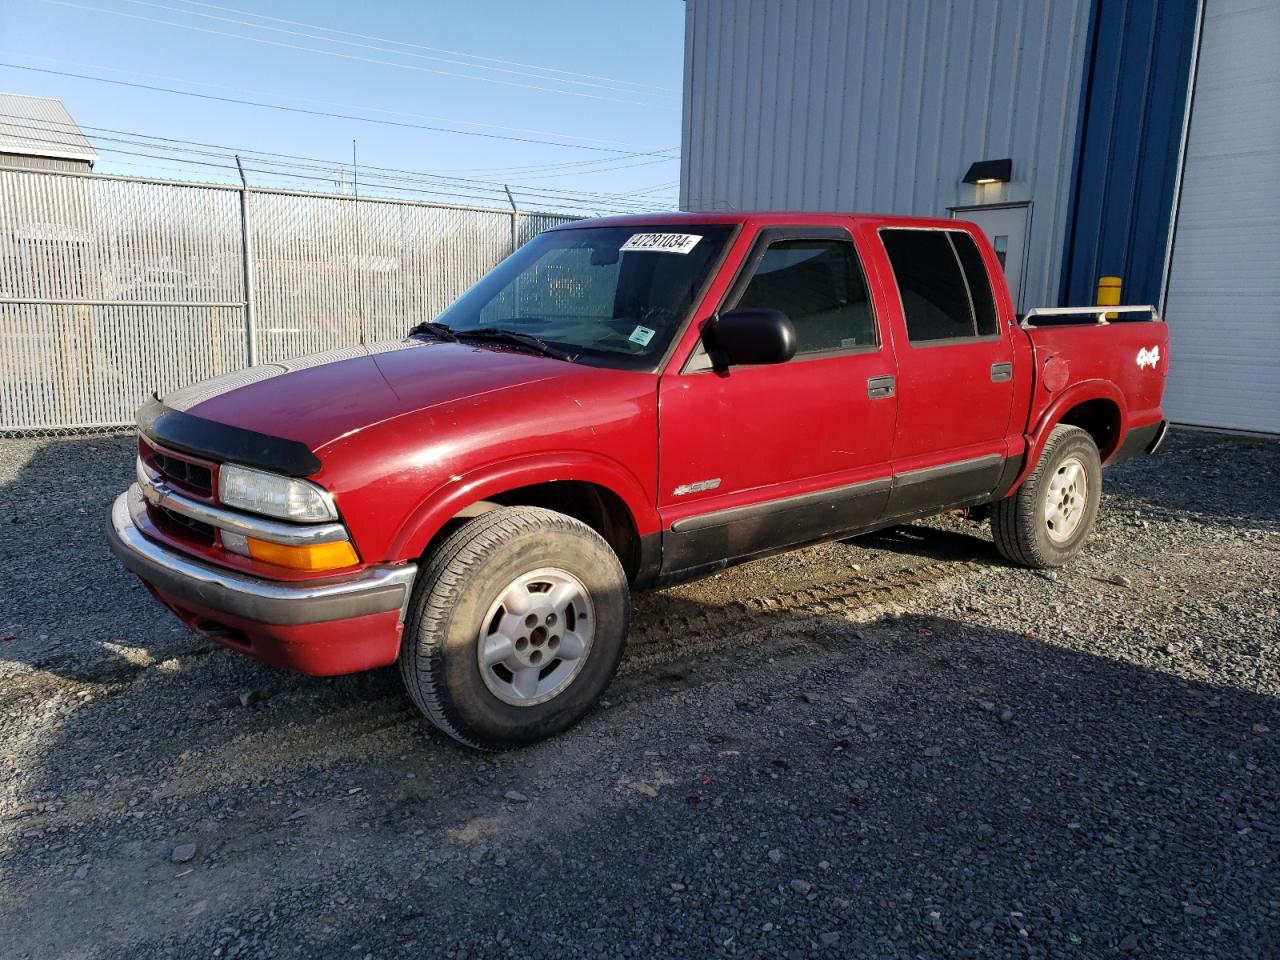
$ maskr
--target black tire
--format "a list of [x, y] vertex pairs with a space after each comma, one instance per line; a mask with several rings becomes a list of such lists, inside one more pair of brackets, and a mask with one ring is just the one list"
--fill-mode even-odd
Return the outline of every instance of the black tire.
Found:
[[[991, 524], [995, 545], [1002, 556], [1010, 562], [1026, 567], [1044, 569], [1062, 566], [1079, 553], [1093, 528], [1101, 498], [1102, 480], [1099, 454], [1093, 439], [1086, 431], [1073, 426], [1059, 425], [1052, 430], [1035, 469], [1014, 493], [992, 505]], [[1049, 519], [1049, 495], [1054, 476], [1071, 468], [1073, 462], [1082, 466], [1085, 484], [1078, 521], [1068, 534], [1059, 539], [1052, 534]]]
[[[531, 507], [504, 507], [487, 512], [463, 525], [427, 558], [411, 599], [399, 661], [403, 679], [412, 700], [437, 727], [465, 745], [488, 751], [521, 747], [563, 732], [585, 716], [604, 692], [617, 669], [629, 630], [630, 600], [626, 576], [615, 553], [597, 533], [580, 521], [550, 510]], [[491, 608], [514, 582], [546, 568], [561, 571], [575, 578], [588, 594], [594, 628], [586, 654], [565, 686], [544, 702], [518, 704], [504, 701], [491, 689], [495, 674], [486, 679], [480, 661], [481, 631]], [[562, 663], [548, 652], [547, 666]]]

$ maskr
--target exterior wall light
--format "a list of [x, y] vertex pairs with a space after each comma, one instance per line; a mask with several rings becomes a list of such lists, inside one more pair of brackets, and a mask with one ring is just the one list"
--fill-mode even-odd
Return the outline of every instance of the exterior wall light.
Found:
[[965, 175], [962, 182], [979, 185], [1000, 182], [1010, 182], [1012, 174], [1012, 159], [1004, 159], [979, 161], [972, 164]]

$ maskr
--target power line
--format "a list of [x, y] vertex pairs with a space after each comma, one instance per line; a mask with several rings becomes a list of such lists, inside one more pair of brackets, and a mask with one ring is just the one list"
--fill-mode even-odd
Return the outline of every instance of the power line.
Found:
[[372, 64], [396, 67], [402, 69], [453, 77], [545, 92], [632, 105], [645, 106], [643, 101], [618, 99], [589, 93], [551, 88], [487, 77], [480, 77], [426, 67], [289, 43], [282, 41], [242, 35], [216, 29], [174, 22], [118, 10], [91, 6], [64, 0], [40, 0], [45, 3], [136, 20], [277, 47]]
[[[668, 162], [675, 162], [678, 158], [673, 157], [666, 157], [658, 159], [610, 167], [606, 172], [611, 172]], [[581, 171], [573, 171], [565, 173], [550, 173], [538, 176], [538, 179], [561, 178], [568, 176], [581, 176]]]
[[5, 67], [116, 85], [208, 100], [311, 115], [335, 119], [342, 119], [414, 129], [508, 141], [546, 145], [632, 156], [637, 155], [632, 151], [624, 151], [605, 147], [566, 143], [550, 140], [497, 134], [359, 116], [359, 115], [322, 111], [182, 90], [147, 84], [5, 62], [0, 62], [0, 67]]
[[[453, 199], [494, 202], [495, 198], [492, 192], [470, 191], [461, 189], [449, 190], [436, 190], [420, 187], [396, 186], [390, 188], [399, 192]], [[128, 156], [177, 162], [195, 166], [232, 171], [237, 169], [234, 165], [202, 160], [175, 157], [138, 151], [131, 151], [116, 147], [98, 147], [101, 152]], [[588, 200], [576, 202], [558, 199], [555, 204], [562, 208], [575, 208], [580, 211], [605, 209], [611, 212], [636, 212], [636, 208], [622, 208], [609, 204]], [[245, 171], [267, 175], [314, 182], [333, 183], [334, 177], [264, 170], [259, 167], [244, 167]]]
[[[655, 150], [621, 154], [617, 156], [578, 161], [560, 161], [535, 165], [496, 167], [476, 167], [454, 168], [478, 173], [521, 174], [526, 173], [533, 175], [542, 170], [576, 169], [584, 173], [607, 172], [623, 160], [655, 158], [662, 163], [677, 160], [679, 156], [671, 156], [672, 147]], [[119, 133], [132, 136], [141, 136], [156, 140], [166, 140], [171, 139], [155, 135], [80, 124], [70, 124], [72, 131], [77, 128], [98, 130], [110, 133]], [[447, 170], [420, 171], [397, 168], [384, 168], [404, 172], [410, 172], [443, 177], [449, 175]], [[173, 142], [206, 146], [223, 147], [223, 145], [184, 140], [173, 140]], [[266, 151], [251, 151], [246, 148], [236, 148], [224, 147], [243, 153], [251, 152], [268, 155]], [[310, 159], [286, 154], [268, 154], [276, 156], [285, 156], [301, 159]], [[55, 123], [46, 120], [42, 123]]]
[[[363, 34], [296, 21], [290, 21], [204, 4], [199, 5], [259, 18], [275, 20], [339, 35], [335, 37], [278, 27], [233, 17], [220, 16], [149, 0], [123, 0], [131, 4], [155, 8], [187, 16], [195, 16], [259, 30], [268, 30], [294, 36], [377, 51], [394, 55], [407, 56], [479, 70], [487, 70], [563, 84], [570, 84], [636, 95], [646, 92], [621, 86], [628, 81], [616, 81], [609, 78], [597, 78], [593, 80], [564, 78], [530, 73], [531, 70], [545, 72], [545, 68], [524, 64], [511, 64], [525, 68], [517, 70], [502, 66], [490, 66], [435, 55], [442, 52], [465, 57], [471, 56]], [[391, 48], [390, 44], [435, 50], [431, 55]], [[652, 87], [661, 96], [670, 96], [677, 92], [662, 88]], [[377, 41], [373, 43], [342, 39], [345, 36]]]
[[569, 170], [571, 174], [607, 173], [614, 170], [627, 169], [632, 165], [619, 165], [625, 160], [646, 160], [653, 163], [676, 162], [681, 158], [677, 155], [665, 150], [631, 154], [627, 156], [623, 156], [586, 161], [564, 162], [518, 166], [488, 167], [469, 166], [463, 167], [437, 168], [433, 172], [443, 175], [453, 171], [465, 171], [498, 175], [520, 175], [541, 178], [544, 171]]
[[[341, 161], [204, 142], [170, 138], [144, 133], [48, 120], [37, 121], [40, 125], [11, 122], [30, 118], [0, 113], [0, 126], [49, 133], [67, 133], [92, 130], [120, 136], [93, 135], [95, 140], [229, 159], [239, 155], [253, 157], [261, 163], [305, 169], [331, 171], [345, 166]], [[482, 189], [501, 197], [509, 185], [473, 178], [451, 177], [418, 170], [364, 164], [361, 170], [374, 172], [373, 179], [394, 182], [429, 183], [435, 185], [459, 186], [468, 190]], [[603, 192], [557, 190], [553, 188], [521, 184], [514, 187], [526, 196], [539, 196], [555, 200], [586, 198], [614, 203], [627, 200], [633, 195]], [[273, 171], [258, 171], [284, 176]], [[210, 148], [197, 151], [191, 147]], [[180, 144], [184, 146], [167, 146], [163, 144]], [[288, 163], [267, 158], [280, 158]]]
[[219, 10], [295, 26], [302, 26], [359, 38], [374, 40], [391, 44], [512, 66], [518, 66], [545, 72], [647, 88], [661, 93], [678, 94], [679, 91], [652, 84], [548, 67], [457, 51], [383, 37], [323, 26], [195, 0], [179, 0], [184, 4]]
[[[621, 155], [646, 155], [669, 152], [678, 148], [673, 146], [657, 149], [617, 140], [478, 121], [434, 116], [373, 106], [340, 102], [233, 86], [224, 84], [119, 68], [112, 66], [55, 58], [34, 56], [13, 51], [0, 51], [0, 56], [15, 56], [29, 60], [95, 70], [102, 70], [175, 83], [208, 87], [257, 96], [263, 96], [352, 110], [357, 110], [443, 123], [452, 123], [524, 134], [530, 134], [591, 143], [605, 144], [628, 149], [616, 151]], [[580, 162], [605, 162], [600, 159]], [[553, 145], [573, 146], [577, 144], [557, 144]]]
[[[579, 172], [585, 174], [604, 172], [619, 168], [612, 166], [627, 158], [622, 157], [570, 162], [557, 162], [545, 164], [499, 167], [488, 167], [436, 168], [436, 173], [463, 170], [479, 173], [525, 175], [537, 178], [542, 171], [566, 169], [575, 169]], [[679, 155], [671, 155], [669, 149], [647, 153], [638, 153], [632, 156], [637, 158], [651, 157], [659, 161], [679, 161]], [[606, 164], [611, 166], [595, 166]]]
[[543, 171], [562, 170], [570, 170], [587, 174], [626, 168], [615, 165], [627, 160], [652, 159], [658, 162], [679, 161], [678, 148], [673, 147], [647, 151], [641, 151], [628, 155], [577, 161], [557, 161], [540, 164], [532, 164], [515, 166], [485, 167], [472, 166], [448, 168], [438, 168], [433, 172], [443, 174], [459, 170], [478, 173], [525, 175], [539, 177]]
[[[505, 193], [500, 187], [487, 185], [482, 181], [441, 182], [410, 176], [369, 175], [362, 165], [364, 181], [385, 190], [454, 198], [493, 201], [500, 199]], [[534, 202], [544, 202], [564, 208], [605, 209], [615, 212], [637, 212], [653, 209], [647, 205], [604, 194], [583, 194], [539, 191], [532, 188], [519, 188], [526, 197], [542, 198]], [[244, 167], [246, 171], [265, 175], [328, 183], [335, 182], [334, 173], [344, 165], [330, 162], [327, 166], [294, 163], [288, 164], [252, 156], [258, 163], [307, 170], [322, 170], [322, 174], [264, 169], [260, 167]], [[236, 170], [235, 164], [180, 157], [95, 144], [96, 149], [106, 153], [176, 162], [215, 169]], [[141, 141], [109, 137], [99, 139], [128, 146], [140, 146], [225, 160], [234, 158], [234, 153], [218, 153], [157, 145]], [[34, 142], [65, 146], [66, 141], [28, 135], [24, 138]], [[58, 133], [45, 128], [28, 128], [49, 133]], [[5, 123], [10, 128], [24, 126], [20, 124]], [[450, 189], [432, 189], [422, 184]]]
[[635, 197], [666, 190], [679, 185], [680, 180], [676, 179], [652, 185], [652, 186], [623, 193], [616, 195], [620, 197]]

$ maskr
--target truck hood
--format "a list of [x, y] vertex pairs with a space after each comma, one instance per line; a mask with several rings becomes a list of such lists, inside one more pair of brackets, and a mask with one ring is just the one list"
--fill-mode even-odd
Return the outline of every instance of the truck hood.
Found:
[[186, 387], [161, 398], [166, 406], [201, 418], [271, 436], [298, 441], [317, 453], [328, 443], [390, 419], [451, 403], [470, 401], [511, 388], [554, 379], [572, 381], [601, 371], [535, 355], [488, 347], [408, 339], [345, 348], [282, 362], [263, 364]]

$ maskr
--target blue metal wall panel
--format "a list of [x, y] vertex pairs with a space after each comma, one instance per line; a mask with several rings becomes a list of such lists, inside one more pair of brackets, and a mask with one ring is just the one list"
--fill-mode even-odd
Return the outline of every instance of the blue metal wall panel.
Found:
[[1197, 0], [1095, 0], [1091, 52], [1085, 80], [1084, 106], [1071, 213], [1068, 223], [1060, 301], [1067, 306], [1094, 302], [1098, 276], [1122, 276], [1125, 303], [1157, 303], [1159, 299], [1196, 19]]

